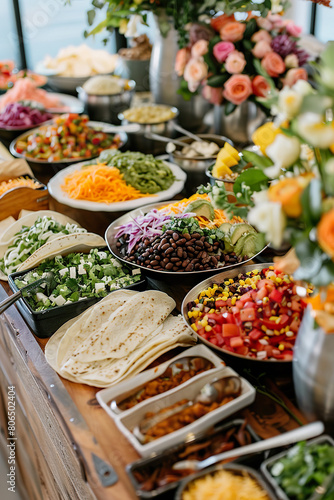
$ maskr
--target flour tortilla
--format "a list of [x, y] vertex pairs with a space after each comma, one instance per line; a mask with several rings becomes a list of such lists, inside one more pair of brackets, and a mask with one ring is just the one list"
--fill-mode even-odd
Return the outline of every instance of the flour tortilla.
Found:
[[118, 290], [109, 294], [97, 303], [86, 310], [78, 316], [70, 320], [60, 327], [55, 334], [51, 337], [46, 345], [45, 352], [46, 359], [55, 371], [59, 371], [61, 366], [75, 351], [92, 332], [92, 328], [97, 327], [102, 323], [107, 310], [111, 313], [123, 304], [127, 300], [138, 292], [130, 290]]
[[109, 359], [93, 362], [79, 362], [72, 358], [61, 368], [60, 373], [64, 378], [89, 385], [99, 387], [107, 387], [115, 384], [138, 373], [143, 370], [156, 359], [166, 352], [178, 346], [187, 346], [195, 344], [196, 340], [195, 336], [184, 323], [181, 316], [168, 316], [159, 332], [154, 331], [151, 336], [147, 339], [134, 351], [130, 353], [127, 357], [120, 359]]
[[176, 304], [174, 300], [166, 294], [162, 292], [149, 290], [136, 295], [115, 311], [103, 325], [97, 331], [92, 333], [83, 343], [79, 349], [73, 354], [73, 358], [78, 361], [89, 362], [111, 358], [124, 358], [137, 348], [151, 333], [159, 328], [174, 308]]

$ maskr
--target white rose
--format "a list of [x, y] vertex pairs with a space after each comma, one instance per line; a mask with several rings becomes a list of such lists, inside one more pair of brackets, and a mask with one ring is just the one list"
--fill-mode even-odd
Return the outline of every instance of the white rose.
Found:
[[314, 93], [314, 89], [312, 87], [307, 81], [300, 79], [292, 86], [292, 90], [303, 96], [309, 95]]
[[274, 178], [281, 174], [280, 169], [284, 169], [289, 167], [293, 165], [298, 159], [300, 154], [300, 143], [298, 139], [294, 137], [289, 137], [283, 134], [278, 134], [275, 138], [273, 142], [266, 149], [266, 154], [274, 163], [273, 167], [268, 167], [263, 171], [269, 178]]
[[293, 89], [286, 86], [279, 92], [278, 101], [278, 108], [279, 112], [285, 115], [287, 119], [293, 118], [299, 111], [304, 97]]
[[286, 220], [280, 203], [267, 201], [255, 205], [248, 213], [248, 222], [257, 228], [261, 232], [265, 234], [267, 241], [271, 243], [275, 248], [279, 248], [282, 244], [284, 231], [285, 230]]
[[298, 57], [294, 54], [290, 54], [285, 57], [284, 62], [287, 68], [298, 68], [299, 66], [299, 62]]
[[124, 35], [126, 38], [130, 38], [138, 36], [138, 30], [137, 32], [138, 24], [142, 23], [142, 16], [135, 14], [136, 15], [131, 15], [128, 23], [127, 26], [126, 33], [125, 31]]
[[297, 122], [297, 130], [300, 136], [302, 136], [305, 140], [308, 143], [314, 147], [325, 149], [329, 148], [334, 142], [334, 128], [329, 124], [325, 124], [321, 115], [312, 112], [308, 112], [299, 116]]

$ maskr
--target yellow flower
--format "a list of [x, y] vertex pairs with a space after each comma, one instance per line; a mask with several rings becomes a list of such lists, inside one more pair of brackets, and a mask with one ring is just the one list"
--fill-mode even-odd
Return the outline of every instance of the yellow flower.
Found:
[[120, 34], [125, 34], [125, 33], [127, 30], [127, 28], [129, 20], [125, 19], [121, 19], [120, 21], [119, 30]]
[[280, 133], [280, 129], [275, 127], [274, 122], [268, 122], [261, 126], [253, 133], [252, 138], [254, 144], [258, 146], [263, 154], [265, 155], [266, 148], [273, 143], [276, 137]]
[[302, 212], [302, 208], [300, 200], [301, 195], [306, 186], [307, 186], [313, 177], [313, 174], [306, 174], [297, 177], [289, 178], [285, 178], [276, 183], [271, 185], [268, 191], [268, 197], [270, 201], [281, 203], [283, 211], [288, 217], [295, 218], [299, 217]]

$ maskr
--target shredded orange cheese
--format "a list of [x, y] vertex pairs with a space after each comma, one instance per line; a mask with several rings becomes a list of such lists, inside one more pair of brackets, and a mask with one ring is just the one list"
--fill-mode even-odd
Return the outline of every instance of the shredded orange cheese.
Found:
[[[231, 220], [226, 216], [223, 210], [214, 209], [215, 215], [214, 220], [210, 221], [206, 217], [200, 216], [195, 216], [201, 227], [207, 227], [208, 229], [218, 227], [222, 224], [226, 222], [235, 223], [243, 222], [243, 219], [238, 216], [234, 216]], [[185, 198], [175, 203], [165, 206], [160, 209], [167, 213], [174, 214], [179, 214], [185, 211], [188, 205], [192, 202], [196, 200], [201, 199], [211, 202], [209, 195], [205, 194], [197, 194], [197, 193], [188, 198]]]
[[108, 167], [103, 164], [98, 164], [86, 167], [76, 171], [64, 178], [64, 183], [61, 187], [63, 191], [67, 193], [69, 197], [73, 199], [97, 202], [102, 203], [110, 203], [127, 201], [144, 197], [151, 195], [141, 193], [140, 191], [129, 185], [124, 181], [120, 172], [116, 167]]
[[19, 177], [18, 178], [10, 179], [9, 180], [0, 182], [0, 196], [1, 196], [6, 192], [12, 189], [19, 187], [25, 187], [33, 189], [37, 189], [37, 188], [41, 187], [41, 184], [29, 178]]

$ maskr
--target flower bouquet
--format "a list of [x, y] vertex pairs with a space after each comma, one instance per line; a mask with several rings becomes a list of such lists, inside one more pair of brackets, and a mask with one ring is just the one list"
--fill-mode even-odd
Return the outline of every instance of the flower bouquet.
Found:
[[[180, 49], [176, 57], [175, 68], [178, 75], [183, 77], [180, 90], [185, 98], [190, 97], [192, 93], [197, 91], [200, 85], [204, 85], [202, 92], [203, 96], [212, 103], [219, 104], [226, 102], [226, 114], [231, 113], [239, 105], [248, 99], [267, 98], [277, 89], [287, 86], [291, 86], [299, 79], [307, 80], [307, 71], [302, 67], [306, 62], [309, 56], [306, 52], [298, 47], [298, 38], [302, 29], [289, 20], [285, 20], [278, 14], [269, 13], [265, 18], [248, 14], [246, 20], [238, 21], [234, 15], [223, 14], [210, 20], [211, 33], [203, 38], [191, 38], [188, 46]], [[264, 106], [263, 101], [259, 103]]]

